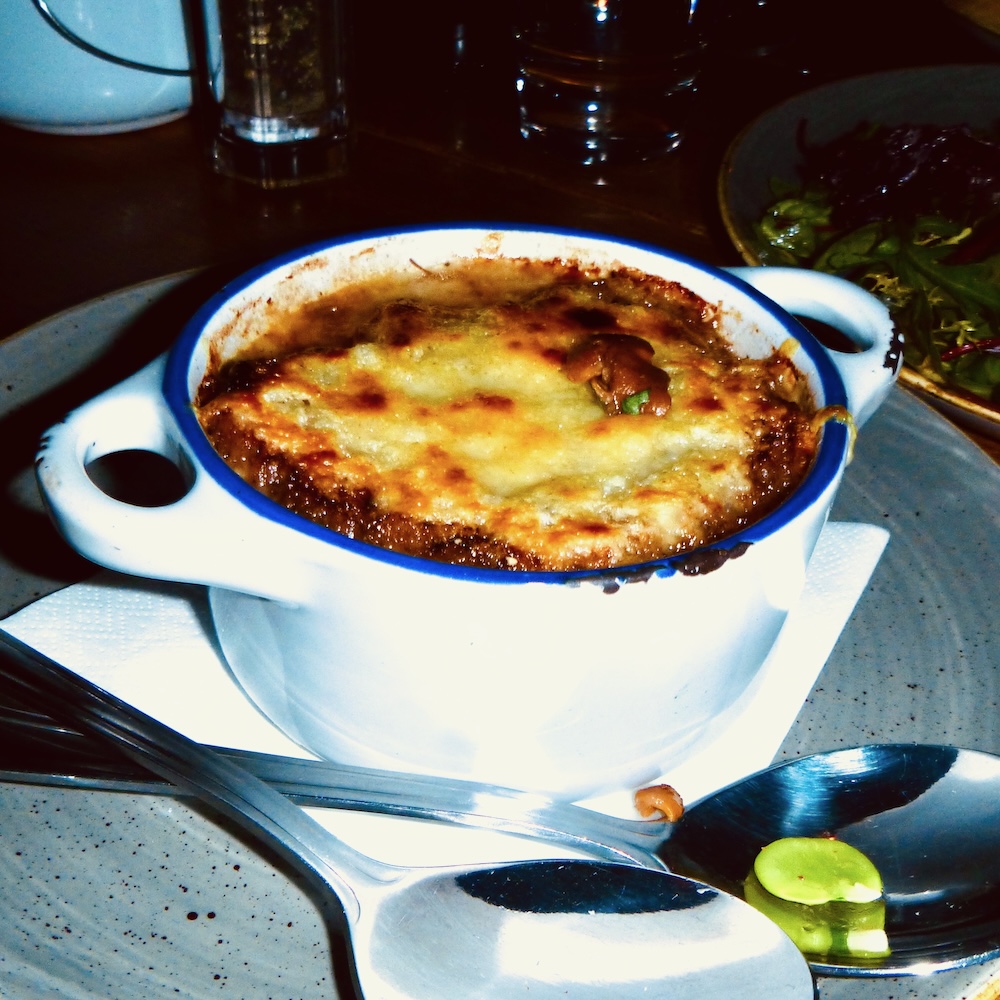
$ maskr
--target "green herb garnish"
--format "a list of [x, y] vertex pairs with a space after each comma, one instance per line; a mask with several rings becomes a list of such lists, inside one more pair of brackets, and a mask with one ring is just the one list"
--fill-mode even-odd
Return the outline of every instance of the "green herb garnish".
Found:
[[650, 401], [650, 394], [648, 390], [643, 390], [625, 398], [622, 403], [622, 412], [631, 415], [636, 415], [640, 413], [642, 406]]

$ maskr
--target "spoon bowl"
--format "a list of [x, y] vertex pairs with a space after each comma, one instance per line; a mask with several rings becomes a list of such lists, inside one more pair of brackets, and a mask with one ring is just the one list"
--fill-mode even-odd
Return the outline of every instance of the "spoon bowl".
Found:
[[814, 994], [812, 976], [801, 954], [774, 924], [732, 895], [668, 872], [602, 861], [564, 860], [446, 868], [407, 869], [378, 862], [348, 847], [284, 796], [225, 756], [189, 740], [2, 632], [0, 674], [21, 699], [80, 729], [109, 741], [153, 771], [217, 809], [288, 858], [341, 917], [352, 952], [355, 981], [364, 1000], [441, 1000], [442, 996], [491, 1000], [529, 994], [536, 1000], [572, 996], [580, 1000], [622, 1000], [694, 996], [722, 1000], [738, 995], [756, 1000], [810, 1000]]
[[870, 858], [883, 878], [890, 955], [880, 958], [807, 956], [818, 974], [849, 976], [921, 974], [969, 965], [1000, 956], [1000, 756], [946, 746], [914, 744], [879, 744], [816, 754], [776, 765], [712, 794], [689, 809], [656, 852], [668, 868], [738, 895], [760, 849], [779, 838], [832, 836], [857, 848]]
[[748, 918], [746, 904], [700, 883], [663, 872], [613, 863], [576, 860], [543, 860], [503, 864], [495, 867], [412, 872], [382, 891], [374, 908], [367, 892], [360, 902], [375, 914], [371, 920], [359, 919], [351, 929], [363, 996], [439, 1000], [443, 996], [496, 998], [527, 994], [544, 1000], [665, 997], [729, 998], [735, 996], [812, 998], [813, 984], [802, 955], [791, 956], [775, 927]]

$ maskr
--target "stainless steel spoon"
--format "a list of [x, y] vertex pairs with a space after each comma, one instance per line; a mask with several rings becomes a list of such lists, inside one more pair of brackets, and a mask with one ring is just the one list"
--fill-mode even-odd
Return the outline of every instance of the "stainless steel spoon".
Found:
[[[675, 829], [664, 821], [633, 821], [513, 790], [436, 777], [424, 777], [241, 751], [217, 749], [302, 805], [376, 812], [501, 831], [570, 847], [588, 856], [674, 870], [738, 894], [759, 847], [783, 836], [831, 833], [862, 848], [877, 863], [886, 883], [892, 955], [880, 960], [809, 957], [814, 972], [845, 976], [916, 974], [967, 965], [1000, 956], [1000, 816], [1000, 758], [975, 751], [928, 745], [870, 745], [787, 761], [741, 781], [691, 806]], [[47, 716], [3, 710], [0, 722], [6, 741], [0, 749], [0, 780], [134, 792], [164, 792], [170, 785], [77, 733], [55, 726]]]
[[594, 1000], [741, 996], [772, 1000], [807, 1000], [815, 995], [811, 974], [800, 953], [774, 925], [741, 901], [701, 883], [646, 868], [596, 861], [537, 861], [482, 867], [407, 869], [381, 864], [347, 847], [286, 798], [229, 759], [178, 734], [2, 632], [4, 652], [0, 673], [20, 698], [83, 732], [100, 735], [158, 774], [183, 787], [280, 852], [305, 875], [342, 916], [352, 950], [355, 981], [366, 1000], [441, 1000], [442, 996], [489, 1000], [529, 994], [534, 998]]
[[[212, 746], [213, 751], [231, 759], [299, 805], [366, 812], [435, 821], [517, 835], [574, 849], [586, 856], [665, 870], [665, 863], [654, 853], [671, 830], [667, 821], [627, 819], [529, 792], [446, 777], [395, 772]], [[138, 793], [185, 794], [104, 742], [59, 724], [47, 714], [11, 704], [10, 692], [3, 692], [0, 702], [0, 781]]]
[[[514, 833], [575, 848], [589, 856], [673, 870], [739, 895], [759, 848], [781, 837], [832, 834], [862, 849], [878, 866], [885, 882], [891, 955], [880, 959], [808, 956], [814, 971], [827, 975], [864, 976], [917, 974], [963, 966], [1000, 956], [1000, 757], [975, 751], [921, 744], [883, 744], [828, 752], [785, 762], [742, 780], [689, 807], [676, 829], [663, 822], [628, 820], [512, 790], [447, 779], [397, 774], [234, 751], [223, 751], [303, 804], [390, 813]], [[39, 752], [32, 765], [20, 764], [22, 778], [65, 784], [146, 791], [163, 789], [140, 771], [122, 777], [122, 763], [69, 729], [55, 729], [44, 713], [17, 720], [4, 709], [4, 728], [21, 739], [33, 739]], [[0, 777], [17, 780], [18, 773], [5, 768], [13, 741], [0, 754]], [[73, 774], [57, 774], [72, 763]]]
[[970, 965], [1000, 956], [1000, 756], [946, 746], [914, 744], [881, 744], [821, 753], [776, 765], [714, 794], [689, 809], [657, 852], [669, 868], [738, 894], [760, 848], [782, 837], [832, 835], [860, 849], [873, 861], [883, 878], [890, 955], [884, 958], [811, 958], [811, 966], [819, 974], [857, 976], [919, 974]]

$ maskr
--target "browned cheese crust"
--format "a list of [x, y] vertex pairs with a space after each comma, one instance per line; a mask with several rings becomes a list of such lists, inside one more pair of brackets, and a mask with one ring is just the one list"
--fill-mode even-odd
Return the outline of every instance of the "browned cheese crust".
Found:
[[197, 401], [199, 421], [217, 451], [244, 479], [293, 512], [350, 537], [401, 552], [457, 564], [516, 570], [568, 570], [626, 565], [675, 554], [724, 537], [772, 509], [800, 483], [817, 449], [813, 405], [802, 378], [781, 350], [760, 361], [736, 357], [720, 330], [717, 310], [680, 285], [636, 273], [595, 274], [558, 261], [476, 260], [342, 289], [274, 320], [248, 350], [207, 373]]

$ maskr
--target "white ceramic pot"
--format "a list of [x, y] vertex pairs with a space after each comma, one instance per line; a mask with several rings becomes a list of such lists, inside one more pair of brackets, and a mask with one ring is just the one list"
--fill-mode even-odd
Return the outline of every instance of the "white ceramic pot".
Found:
[[[471, 228], [369, 234], [308, 249], [266, 264], [234, 282], [207, 303], [189, 323], [169, 356], [70, 415], [46, 435], [38, 468], [41, 486], [57, 522], [74, 547], [94, 561], [132, 574], [206, 584], [221, 647], [245, 692], [273, 722], [304, 747], [328, 758], [369, 766], [448, 774], [577, 797], [648, 780], [670, 767], [716, 715], [734, 702], [758, 672], [804, 582], [805, 569], [846, 465], [850, 437], [843, 423], [827, 423], [814, 467], [794, 495], [780, 509], [713, 548], [723, 551], [750, 542], [745, 553], [700, 576], [683, 573], [684, 557], [604, 572], [522, 573], [462, 568], [393, 553], [341, 537], [289, 513], [241, 481], [211, 449], [189, 404], [203, 376], [210, 348], [225, 357], [257, 328], [270, 305], [301, 302], [346, 282], [418, 261], [429, 267], [456, 257], [499, 254], [619, 264], [680, 281], [708, 301], [724, 303], [725, 325], [739, 351], [761, 357], [793, 337], [802, 345], [793, 358], [821, 405], [846, 404], [860, 426], [885, 397], [898, 369], [899, 351], [887, 313], [874, 298], [845, 281], [805, 270], [743, 269], [729, 274], [656, 249], [586, 234]], [[125, 449], [147, 449], [168, 456], [189, 473], [190, 489], [181, 501], [154, 510], [129, 506], [104, 495], [87, 476], [86, 466], [97, 457]], [[830, 355], [777, 303], [840, 327], [860, 346], [859, 354]]]
[[182, 0], [3, 0], [0, 34], [0, 120], [30, 130], [67, 134], [105, 134], [152, 126], [183, 115], [191, 104], [191, 87]]

